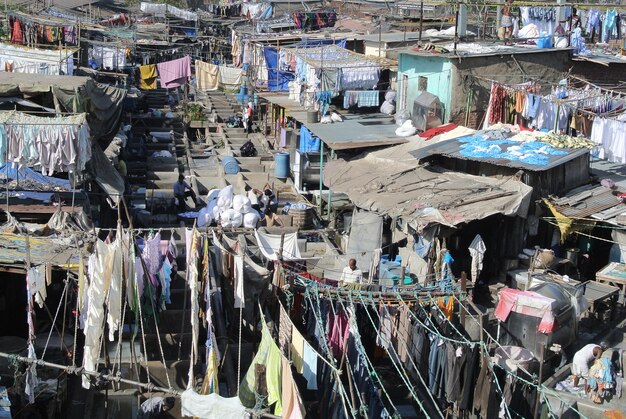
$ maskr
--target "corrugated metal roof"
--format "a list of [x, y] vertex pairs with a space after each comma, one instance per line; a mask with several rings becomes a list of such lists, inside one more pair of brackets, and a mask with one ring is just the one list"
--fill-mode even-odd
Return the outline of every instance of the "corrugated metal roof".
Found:
[[468, 157], [461, 154], [460, 146], [464, 144], [457, 139], [440, 142], [423, 148], [410, 153], [419, 160], [430, 156], [439, 155], [465, 160], [489, 163], [496, 165], [532, 171], [546, 171], [583, 155], [588, 153], [589, 149], [579, 149], [575, 150], [567, 149], [563, 149], [569, 153], [561, 156], [550, 156], [550, 162], [546, 165], [535, 165], [522, 162], [505, 159], [496, 159], [472, 157]]
[[583, 187], [575, 189], [563, 197], [559, 198], [552, 198], [551, 201], [558, 212], [570, 218], [586, 218], [593, 217], [602, 220], [607, 220], [616, 216], [623, 212], [626, 212], [626, 207], [619, 198], [615, 195], [615, 191], [601, 186], [596, 186], [588, 185]]

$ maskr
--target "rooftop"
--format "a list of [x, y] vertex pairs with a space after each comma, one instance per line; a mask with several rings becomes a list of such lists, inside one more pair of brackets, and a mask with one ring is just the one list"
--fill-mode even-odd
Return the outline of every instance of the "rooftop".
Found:
[[472, 135], [451, 139], [427, 146], [410, 153], [420, 161], [430, 156], [438, 155], [465, 160], [481, 162], [518, 169], [522, 169], [536, 172], [548, 170], [589, 153], [587, 148], [570, 149], [555, 147], [540, 140], [540, 134], [528, 134], [502, 135], [500, 130], [492, 131], [478, 131]]
[[436, 45], [445, 49], [449, 52], [434, 52], [422, 49], [412, 48], [401, 49], [397, 52], [400, 54], [422, 56], [429, 57], [451, 59], [459, 59], [465, 57], [493, 56], [505, 54], [519, 54], [542, 53], [550, 53], [567, 51], [571, 51], [570, 47], [566, 49], [554, 48], [538, 48], [534, 45], [521, 45], [507, 46], [495, 43], [481, 43], [475, 42], [471, 43], [457, 43], [456, 54], [454, 52], [454, 43], [449, 43]]
[[318, 137], [329, 147], [334, 150], [341, 150], [401, 144], [408, 142], [404, 137], [398, 137], [395, 133], [397, 126], [393, 118], [380, 113], [363, 115], [359, 114], [342, 114], [344, 121], [330, 124], [314, 123], [307, 123], [309, 109], [302, 106], [297, 102], [289, 98], [285, 92], [262, 92], [258, 96], [274, 104], [285, 108], [289, 116], [302, 123], [314, 134]]
[[332, 149], [337, 150], [393, 145], [408, 142], [405, 138], [397, 136], [395, 132], [398, 127], [393, 118], [383, 114], [377, 113], [376, 114], [358, 115], [353, 114], [343, 115], [344, 121], [331, 124], [314, 123], [312, 124], [306, 123], [306, 127], [314, 134], [318, 136], [324, 143]]

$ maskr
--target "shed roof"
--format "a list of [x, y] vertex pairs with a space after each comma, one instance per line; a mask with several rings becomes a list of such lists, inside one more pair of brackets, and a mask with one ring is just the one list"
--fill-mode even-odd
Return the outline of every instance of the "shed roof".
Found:
[[614, 223], [617, 216], [626, 212], [626, 205], [615, 195], [616, 191], [607, 188], [600, 185], [586, 185], [573, 190], [561, 197], [551, 197], [549, 201], [560, 214], [572, 219], [594, 218], [600, 221]]
[[406, 154], [393, 152], [394, 149], [407, 150], [406, 144], [368, 153], [350, 161], [340, 160], [331, 160], [324, 170], [324, 183], [334, 191], [347, 194], [351, 200], [358, 207], [381, 214], [401, 217], [413, 225], [436, 223], [450, 226], [454, 226], [497, 214], [526, 216], [531, 196], [532, 188], [518, 181], [476, 176], [434, 168], [427, 168], [415, 159], [408, 159]]
[[344, 121], [332, 124], [312, 123], [305, 123], [306, 127], [330, 148], [336, 150], [340, 150], [381, 146], [395, 145], [407, 142], [406, 138], [400, 137], [395, 134], [396, 129], [398, 128], [393, 118], [383, 114], [377, 113], [378, 114], [356, 115], [344, 115]]
[[408, 55], [443, 59], [454, 60], [471, 57], [478, 57], [504, 55], [541, 54], [545, 53], [550, 54], [557, 52], [570, 52], [571, 48], [561, 49], [563, 48], [538, 48], [535, 46], [505, 46], [500, 44], [490, 43], [459, 43], [455, 54], [453, 50], [453, 44], [436, 44], [445, 48], [450, 52], [438, 53], [412, 47], [404, 49], [398, 51], [400, 55]]
[[410, 152], [417, 160], [422, 160], [430, 156], [439, 155], [465, 160], [477, 161], [501, 166], [538, 172], [548, 170], [589, 153], [588, 149], [584, 148], [578, 149], [559, 149], [538, 141], [522, 141], [511, 139], [490, 139], [479, 131], [469, 136], [456, 138], [441, 142]]

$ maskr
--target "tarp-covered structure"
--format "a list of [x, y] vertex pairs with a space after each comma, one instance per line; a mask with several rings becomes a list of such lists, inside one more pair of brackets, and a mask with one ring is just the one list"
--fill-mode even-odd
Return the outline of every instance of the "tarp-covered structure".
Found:
[[97, 140], [105, 147], [119, 129], [126, 91], [122, 89], [97, 83], [89, 77], [65, 76], [36, 76], [25, 74], [0, 72], [0, 97], [21, 97], [62, 112], [77, 113], [87, 113], [87, 119], [93, 139]]
[[90, 169], [97, 183], [117, 202], [124, 191], [124, 181], [104, 155], [102, 149], [106, 147], [118, 131], [120, 126], [124, 100], [126, 96], [125, 90], [101, 84], [88, 77], [64, 76], [36, 76], [23, 74], [0, 72], [0, 97], [20, 97], [53, 108], [58, 112], [79, 113], [86, 113], [91, 135], [91, 139], [97, 142], [93, 144], [92, 159], [89, 165]]
[[409, 143], [363, 154], [349, 161], [341, 159], [331, 161], [324, 167], [323, 180], [325, 185], [331, 188], [333, 192], [345, 193], [357, 207], [383, 215], [401, 218], [414, 228], [431, 224], [437, 224], [453, 227], [497, 214], [526, 217], [531, 199], [532, 188], [519, 181], [511, 179], [500, 179], [470, 175], [446, 170], [421, 164], [409, 154], [412, 148], [417, 148], [419, 140], [414, 140]]

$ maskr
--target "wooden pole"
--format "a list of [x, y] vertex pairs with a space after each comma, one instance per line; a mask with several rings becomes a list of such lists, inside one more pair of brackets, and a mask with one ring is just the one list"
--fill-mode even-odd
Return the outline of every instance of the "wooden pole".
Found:
[[420, 46], [421, 48], [422, 42], [422, 38], [423, 20], [424, 4], [423, 0], [420, 3], [420, 20], [419, 27], [418, 46]]
[[[545, 346], [541, 345], [539, 372], [538, 379], [538, 383], [540, 386], [543, 380], [542, 374], [543, 376], [543, 370], [545, 354]], [[540, 393], [538, 392], [536, 397], [534, 409], [534, 413], [533, 417], [538, 417], [539, 408], [540, 404]]]

